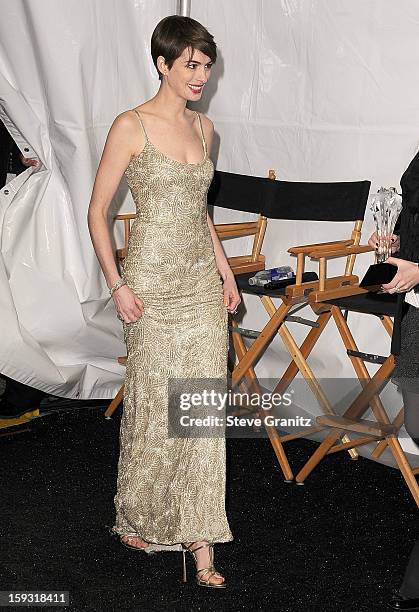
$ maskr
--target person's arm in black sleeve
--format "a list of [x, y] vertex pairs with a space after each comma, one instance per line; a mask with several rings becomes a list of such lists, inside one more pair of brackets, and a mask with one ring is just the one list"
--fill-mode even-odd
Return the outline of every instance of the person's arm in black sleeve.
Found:
[[399, 240], [399, 246], [397, 250], [392, 253], [393, 258], [394, 257], [399, 257], [400, 251], [400, 234], [401, 220], [401, 216], [402, 214], [401, 211], [397, 219], [394, 230], [393, 229], [393, 234], [397, 236]]

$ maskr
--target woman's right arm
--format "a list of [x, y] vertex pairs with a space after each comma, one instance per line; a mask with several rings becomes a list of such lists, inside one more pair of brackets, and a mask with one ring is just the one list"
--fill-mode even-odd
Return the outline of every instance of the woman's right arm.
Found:
[[[107, 216], [112, 199], [132, 156], [135, 152], [135, 146], [133, 142], [133, 135], [135, 136], [137, 148], [141, 137], [130, 115], [122, 112], [114, 121], [109, 131], [95, 179], [87, 217], [89, 230], [95, 252], [109, 288], [113, 286], [120, 277], [115, 260]], [[135, 295], [129, 287], [123, 284], [113, 295], [117, 310], [120, 315], [127, 322], [135, 322], [143, 312], [143, 301]]]

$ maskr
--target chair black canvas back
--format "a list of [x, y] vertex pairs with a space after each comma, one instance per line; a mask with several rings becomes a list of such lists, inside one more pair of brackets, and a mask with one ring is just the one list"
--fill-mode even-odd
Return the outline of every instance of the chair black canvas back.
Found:
[[262, 214], [268, 218], [290, 220], [335, 221], [354, 221], [363, 219], [370, 189], [371, 181], [335, 182], [296, 182], [273, 180], [269, 178], [250, 176], [216, 170], [209, 189], [207, 201], [209, 205], [231, 209]]
[[262, 212], [267, 217], [276, 219], [324, 221], [335, 221], [340, 222], [362, 220], [364, 217], [371, 181], [365, 181], [320, 183], [277, 181], [270, 181], [266, 188], [269, 192], [269, 196], [265, 198]]
[[276, 181], [268, 178], [257, 177], [232, 173], [220, 171], [215, 171], [213, 179], [208, 192], [207, 203], [209, 205], [241, 211], [250, 212], [261, 214], [266, 200], [270, 193], [268, 186]]

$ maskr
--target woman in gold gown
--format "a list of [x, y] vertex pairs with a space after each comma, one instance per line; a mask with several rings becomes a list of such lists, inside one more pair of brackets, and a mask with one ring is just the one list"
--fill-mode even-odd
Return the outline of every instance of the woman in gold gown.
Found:
[[[232, 540], [225, 510], [225, 437], [168, 437], [168, 379], [227, 378], [228, 312], [234, 312], [240, 300], [234, 277], [207, 211], [206, 195], [215, 170], [209, 155], [213, 134], [213, 124], [207, 117], [186, 108], [187, 102], [200, 99], [216, 58], [216, 46], [211, 35], [201, 24], [187, 17], [171, 16], [162, 20], [153, 31], [151, 53], [161, 83], [157, 94], [145, 103], [118, 115], [111, 126], [96, 177], [88, 214], [89, 228], [95, 250], [124, 328], [127, 356], [123, 414], [121, 420], [117, 491], [115, 498], [116, 522], [112, 529], [129, 548], [144, 549], [157, 545], [179, 547], [192, 553], [196, 564], [198, 585], [224, 588], [225, 580], [213, 567], [213, 543]], [[122, 278], [115, 263], [107, 221], [107, 210], [123, 174], [128, 182], [136, 207]]]

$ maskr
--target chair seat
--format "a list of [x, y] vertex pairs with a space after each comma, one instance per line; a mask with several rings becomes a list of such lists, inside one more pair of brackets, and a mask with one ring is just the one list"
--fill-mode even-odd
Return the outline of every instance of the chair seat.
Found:
[[[273, 289], [269, 289], [265, 286], [249, 285], [248, 280], [256, 274], [253, 272], [235, 275], [235, 277], [238, 287], [242, 292], [252, 294], [274, 296], [272, 297], [284, 295], [286, 287], [290, 285], [295, 285], [295, 278], [285, 279], [280, 282], [280, 286]], [[318, 275], [314, 272], [304, 272], [302, 282], [312, 282], [318, 280]]]
[[397, 302], [397, 294], [379, 294], [371, 292], [359, 294], [340, 298], [326, 300], [323, 302], [332, 304], [344, 310], [354, 311], [367, 314], [386, 315], [391, 317], [395, 317]]

